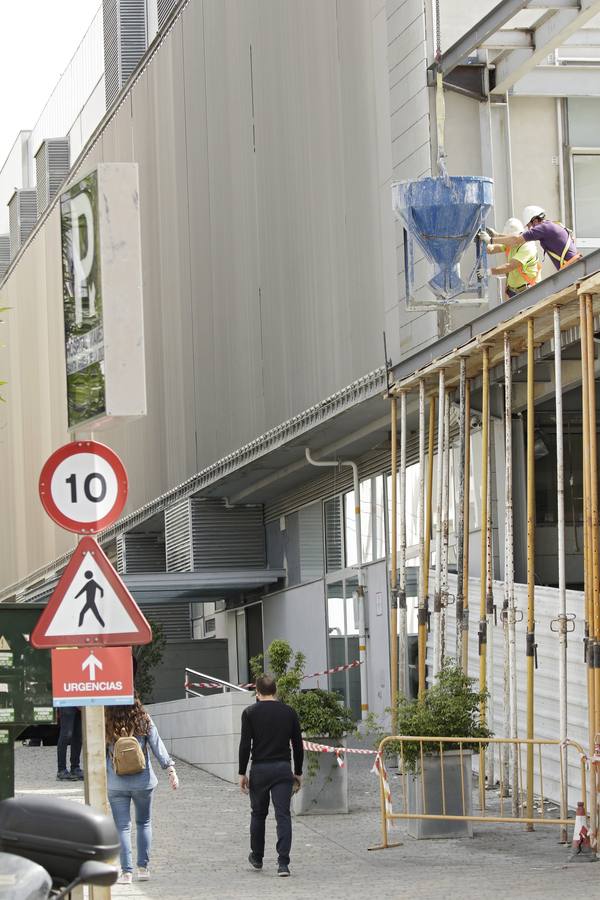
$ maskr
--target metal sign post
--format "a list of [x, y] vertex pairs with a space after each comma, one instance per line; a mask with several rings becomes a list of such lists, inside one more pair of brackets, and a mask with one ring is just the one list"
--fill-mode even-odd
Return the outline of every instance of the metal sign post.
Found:
[[[152, 638], [151, 628], [114, 568], [92, 535], [116, 521], [125, 506], [128, 488], [127, 475], [119, 457], [109, 448], [94, 441], [74, 441], [54, 452], [43, 467], [39, 482], [40, 499], [48, 515], [64, 529], [83, 535], [31, 635], [31, 645], [37, 648], [52, 648], [53, 706], [82, 706], [83, 754], [86, 803], [105, 813], [109, 812], [107, 793], [104, 703], [131, 705], [134, 696], [131, 645], [149, 643]], [[90, 887], [90, 900], [109, 900], [111, 892], [109, 887]]]

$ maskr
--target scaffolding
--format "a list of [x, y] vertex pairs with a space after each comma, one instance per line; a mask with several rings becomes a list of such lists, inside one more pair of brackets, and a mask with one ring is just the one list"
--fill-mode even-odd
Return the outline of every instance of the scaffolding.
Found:
[[[431, 670], [434, 677], [443, 663], [447, 648], [444, 608], [448, 601], [447, 578], [447, 505], [444, 498], [450, 449], [445, 443], [451, 415], [458, 418], [455, 533], [456, 549], [456, 660], [467, 671], [469, 647], [469, 514], [471, 489], [481, 493], [480, 548], [480, 594], [478, 640], [480, 689], [489, 692], [489, 700], [480, 710], [482, 721], [488, 718], [494, 699], [492, 643], [489, 636], [496, 614], [492, 586], [493, 573], [490, 411], [491, 386], [502, 383], [505, 483], [504, 498], [504, 594], [501, 618], [504, 654], [502, 695], [496, 698], [503, 710], [505, 731], [500, 756], [500, 783], [505, 786], [519, 777], [525, 804], [524, 822], [533, 829], [535, 716], [537, 651], [536, 634], [536, 569], [536, 405], [541, 394], [535, 368], [544, 361], [553, 367], [550, 379], [553, 383], [556, 430], [556, 506], [558, 571], [557, 612], [550, 629], [557, 634], [560, 733], [556, 738], [563, 746], [568, 739], [567, 636], [574, 623], [566, 608], [563, 418], [563, 385], [581, 386], [583, 501], [583, 574], [585, 605], [585, 633], [583, 650], [586, 667], [589, 751], [591, 756], [600, 730], [600, 562], [596, 403], [595, 331], [600, 329], [600, 274], [595, 274], [543, 299], [394, 383], [388, 393], [393, 407], [401, 397], [400, 442], [406, 438], [406, 406], [418, 394], [420, 463], [419, 508], [419, 561], [426, 571], [420, 571], [418, 664], [420, 697], [427, 688], [427, 664], [430, 546], [433, 505], [436, 511], [436, 543]], [[526, 563], [527, 609], [522, 612], [515, 607], [515, 541], [512, 424], [514, 412], [514, 373], [526, 370], [526, 393], [519, 398], [526, 417]], [[524, 791], [511, 744], [517, 740], [517, 652], [525, 654], [526, 717]], [[481, 429], [481, 484], [473, 486], [470, 462], [473, 401], [479, 397]], [[481, 809], [485, 809], [485, 789], [494, 782], [493, 753], [488, 761], [483, 743], [479, 752], [479, 788]], [[589, 817], [595, 847], [598, 828], [598, 785], [594, 766], [590, 770]], [[568, 801], [566, 763], [560, 755], [560, 817], [563, 823], [561, 838], [565, 842]], [[437, 480], [435, 494], [431, 489], [436, 403], [437, 407]], [[517, 649], [515, 623], [526, 614], [525, 645]], [[406, 508], [397, 509], [398, 496], [395, 491], [392, 497], [392, 522], [406, 521]], [[392, 573], [393, 584], [405, 581], [406, 555], [401, 556], [399, 573]], [[426, 410], [429, 405], [428, 479], [425, 470]], [[402, 667], [403, 660], [394, 658], [394, 666]], [[514, 815], [517, 792], [512, 790]], [[568, 359], [563, 360], [563, 350], [569, 347]], [[398, 676], [393, 689], [399, 690]]]

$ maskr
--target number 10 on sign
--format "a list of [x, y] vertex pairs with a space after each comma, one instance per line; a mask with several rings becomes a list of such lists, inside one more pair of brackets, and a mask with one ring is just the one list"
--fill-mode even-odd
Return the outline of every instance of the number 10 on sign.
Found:
[[117, 454], [105, 445], [95, 441], [76, 441], [62, 447], [50, 456], [42, 470], [39, 482], [40, 499], [48, 515], [64, 529], [82, 534], [94, 534], [111, 524], [120, 516], [127, 498], [128, 484], [125, 469]]

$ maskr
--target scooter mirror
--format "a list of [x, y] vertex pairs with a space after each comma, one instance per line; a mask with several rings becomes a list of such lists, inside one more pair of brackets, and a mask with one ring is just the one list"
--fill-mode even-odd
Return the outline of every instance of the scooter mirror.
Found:
[[111, 865], [105, 863], [93, 861], [85, 861], [82, 865], [79, 871], [79, 881], [83, 884], [98, 886], [110, 886], [114, 884], [118, 877], [118, 869]]

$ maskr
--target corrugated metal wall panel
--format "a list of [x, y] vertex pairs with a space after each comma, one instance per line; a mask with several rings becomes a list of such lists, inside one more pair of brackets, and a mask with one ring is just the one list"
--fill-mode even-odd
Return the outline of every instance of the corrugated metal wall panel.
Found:
[[172, 601], [158, 604], [154, 603], [148, 604], [140, 603], [140, 607], [147, 619], [155, 621], [163, 626], [166, 640], [187, 640], [192, 637], [191, 628], [190, 607], [188, 601]]
[[37, 210], [38, 216], [44, 211], [52, 199], [57, 195], [58, 191], [68, 174], [70, 167], [70, 150], [68, 137], [48, 139], [44, 141], [35, 155]]
[[11, 259], [15, 257], [18, 251], [29, 235], [35, 225], [37, 214], [37, 199], [35, 190], [24, 189], [15, 191], [9, 202], [10, 251]]
[[10, 263], [10, 234], [0, 234], [0, 279], [2, 278]]
[[127, 534], [121, 535], [117, 538], [118, 564], [118, 574], [127, 574], [161, 572], [166, 572], [166, 555], [165, 542], [162, 535], [131, 532]]
[[266, 548], [262, 506], [239, 506], [227, 507], [224, 502], [197, 498], [192, 498], [193, 568], [195, 572], [204, 569], [221, 569], [266, 568]]
[[106, 106], [110, 107], [140, 61], [147, 48], [147, 25], [146, 0], [103, 0], [104, 21], [104, 47]]
[[166, 572], [192, 572], [191, 509], [191, 499], [187, 498], [179, 503], [168, 508], [165, 513], [165, 532]]

